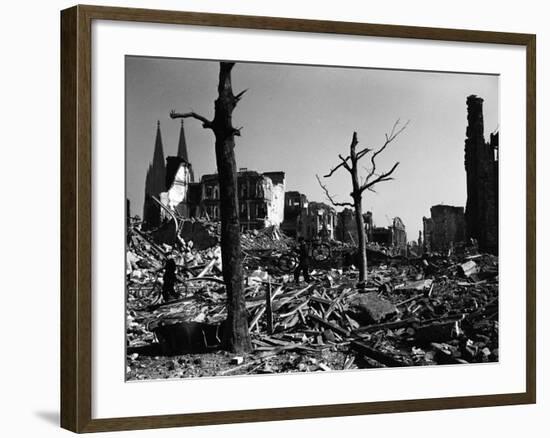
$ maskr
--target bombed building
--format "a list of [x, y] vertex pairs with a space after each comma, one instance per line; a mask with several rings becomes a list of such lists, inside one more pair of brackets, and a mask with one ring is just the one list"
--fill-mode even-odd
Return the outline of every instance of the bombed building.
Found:
[[[345, 243], [356, 245], [358, 242], [358, 235], [354, 209], [349, 208], [345, 208], [338, 213], [337, 224], [335, 231], [335, 239]], [[372, 212], [368, 211], [363, 216], [367, 241], [372, 241], [373, 220], [372, 216]]]
[[454, 247], [456, 244], [464, 242], [465, 238], [465, 223], [464, 208], [447, 205], [435, 205], [430, 208], [431, 218], [423, 217], [424, 247], [426, 251], [433, 251], [444, 252]]
[[[243, 230], [261, 229], [270, 226], [280, 226], [284, 219], [285, 181], [285, 172], [273, 172], [261, 173], [242, 168], [237, 175], [240, 225]], [[208, 215], [211, 220], [220, 220], [220, 196], [218, 174], [209, 174], [201, 177], [201, 193], [200, 210]]]
[[372, 234], [372, 242], [388, 247], [393, 247], [403, 252], [407, 250], [407, 237], [405, 224], [403, 222], [400, 217], [394, 217], [390, 226], [386, 227], [373, 227]]
[[484, 131], [483, 108], [483, 99], [471, 94], [467, 99], [467, 125], [465, 145], [465, 168], [467, 176], [467, 199], [465, 215], [466, 229], [466, 238], [477, 240], [480, 250], [498, 254], [498, 147], [499, 139], [498, 132], [490, 135], [489, 142], [485, 142]]
[[291, 237], [297, 237], [299, 232], [302, 228], [302, 210], [308, 207], [308, 199], [306, 195], [296, 191], [287, 191], [285, 194], [284, 217], [283, 223], [281, 225], [281, 230], [287, 235]]
[[[193, 167], [189, 159], [184, 128], [184, 124], [182, 119], [176, 156], [168, 156], [165, 161], [160, 125], [158, 121], [153, 158], [146, 175], [143, 217], [143, 229], [147, 230], [159, 227], [165, 221], [169, 221], [173, 212], [184, 218], [196, 218], [205, 216], [212, 220], [219, 220], [220, 216], [219, 184], [217, 174], [204, 175], [199, 182], [195, 182]], [[270, 226], [280, 226], [284, 219], [285, 197], [285, 172], [271, 172], [261, 173], [241, 168], [237, 176], [241, 228], [244, 230], [259, 229]]]
[[334, 234], [337, 218], [336, 210], [332, 207], [322, 202], [309, 202], [307, 206], [302, 209], [299, 222], [301, 226], [298, 233], [298, 237], [303, 237], [306, 239], [313, 239], [317, 238], [334, 240]]

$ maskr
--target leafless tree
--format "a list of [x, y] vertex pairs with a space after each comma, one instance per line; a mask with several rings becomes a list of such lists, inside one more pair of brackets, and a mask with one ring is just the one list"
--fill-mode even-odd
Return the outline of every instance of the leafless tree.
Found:
[[[362, 201], [363, 193], [367, 190], [374, 192], [374, 186], [381, 182], [393, 180], [392, 175], [400, 163], [396, 162], [388, 171], [377, 173], [377, 168], [376, 159], [388, 146], [399, 135], [406, 129], [408, 122], [402, 125], [398, 119], [394, 124], [390, 133], [385, 135], [385, 141], [383, 145], [376, 150], [366, 147], [357, 151], [358, 142], [357, 133], [353, 133], [349, 154], [345, 157], [341, 154], [337, 155], [340, 161], [338, 165], [331, 169], [329, 173], [322, 177], [329, 178], [337, 171], [342, 168], [348, 171], [351, 177], [352, 185], [352, 192], [349, 194], [354, 202], [338, 202], [330, 193], [326, 185], [322, 183], [321, 178], [317, 175], [318, 182], [325, 193], [329, 201], [335, 206], [354, 208], [356, 225], [358, 234], [359, 266], [359, 283], [365, 283], [367, 273], [366, 237], [362, 206]], [[368, 168], [366, 177], [360, 180], [358, 164], [361, 159], [367, 156], [371, 151], [370, 160], [370, 168]]]
[[215, 102], [215, 114], [212, 121], [194, 112], [182, 113], [170, 112], [170, 118], [193, 118], [199, 120], [202, 124], [203, 128], [212, 130], [215, 136], [215, 147], [220, 193], [221, 244], [223, 277], [227, 293], [227, 321], [224, 333], [226, 348], [237, 353], [252, 351], [244, 296], [242, 259], [238, 203], [236, 162], [234, 150], [235, 144], [234, 137], [240, 135], [241, 128], [237, 129], [232, 126], [232, 114], [237, 104], [247, 90], [234, 95], [232, 90], [231, 73], [234, 63], [228, 62], [220, 62], [218, 97]]

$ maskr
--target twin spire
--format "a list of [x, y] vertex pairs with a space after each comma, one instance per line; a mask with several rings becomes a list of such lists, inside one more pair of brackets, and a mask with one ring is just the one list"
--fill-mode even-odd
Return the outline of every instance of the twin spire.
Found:
[[[162, 137], [160, 127], [160, 120], [157, 120], [157, 128], [153, 160], [153, 167], [156, 160], [164, 164], [164, 157]], [[178, 143], [177, 156], [189, 163], [188, 153], [187, 148], [186, 139], [185, 137], [184, 122], [182, 118], [181, 123], [179, 139]]]

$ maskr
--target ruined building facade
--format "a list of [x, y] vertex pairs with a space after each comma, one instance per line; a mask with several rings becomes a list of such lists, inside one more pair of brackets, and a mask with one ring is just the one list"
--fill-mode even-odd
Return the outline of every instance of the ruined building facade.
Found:
[[467, 178], [467, 199], [465, 215], [466, 227], [466, 238], [477, 240], [480, 250], [498, 254], [498, 144], [499, 140], [498, 133], [491, 134], [489, 142], [485, 142], [484, 131], [483, 108], [483, 99], [474, 95], [467, 97], [467, 116], [468, 124], [466, 132], [465, 149], [465, 166]]
[[454, 245], [465, 241], [465, 221], [464, 208], [446, 205], [437, 205], [430, 208], [431, 218], [423, 217], [424, 249], [427, 251], [432, 251], [445, 252], [454, 247]]
[[405, 252], [407, 248], [407, 236], [405, 224], [403, 222], [400, 217], [393, 217], [392, 224], [388, 227], [373, 227], [372, 234], [372, 242], [388, 247], [394, 247], [400, 251]]
[[155, 140], [153, 159], [148, 168], [145, 181], [145, 189], [143, 209], [143, 229], [150, 229], [158, 227], [161, 221], [161, 207], [154, 201], [152, 197], [160, 198], [160, 194], [165, 190], [166, 169], [164, 155], [162, 139], [160, 128], [160, 121], [157, 121], [157, 128]]
[[[270, 172], [262, 173], [241, 169], [237, 175], [240, 223], [243, 230], [261, 229], [270, 226], [280, 226], [284, 218], [285, 182], [285, 172]], [[211, 220], [219, 220], [220, 216], [219, 182], [217, 173], [201, 177], [201, 197], [200, 206], [201, 212], [205, 212]]]
[[325, 240], [330, 240], [334, 239], [334, 235], [337, 219], [337, 214], [334, 208], [324, 203], [318, 202], [309, 202], [307, 207], [303, 208], [301, 212], [299, 221], [301, 226], [298, 230], [298, 237], [304, 237], [306, 240], [319, 238]]
[[302, 211], [308, 207], [308, 199], [306, 195], [296, 191], [287, 191], [285, 194], [284, 217], [283, 223], [281, 225], [281, 229], [287, 236], [294, 237], [298, 237], [299, 232], [302, 228]]

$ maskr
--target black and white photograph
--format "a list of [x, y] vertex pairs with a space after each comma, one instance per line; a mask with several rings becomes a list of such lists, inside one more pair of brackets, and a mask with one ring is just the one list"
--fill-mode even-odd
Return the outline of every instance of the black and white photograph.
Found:
[[472, 72], [442, 72], [337, 66], [255, 63], [232, 60], [206, 60], [133, 56], [125, 56], [125, 137], [126, 231], [126, 316], [126, 381], [291, 373], [342, 372], [365, 369], [451, 365], [464, 367], [499, 361], [499, 76]]

